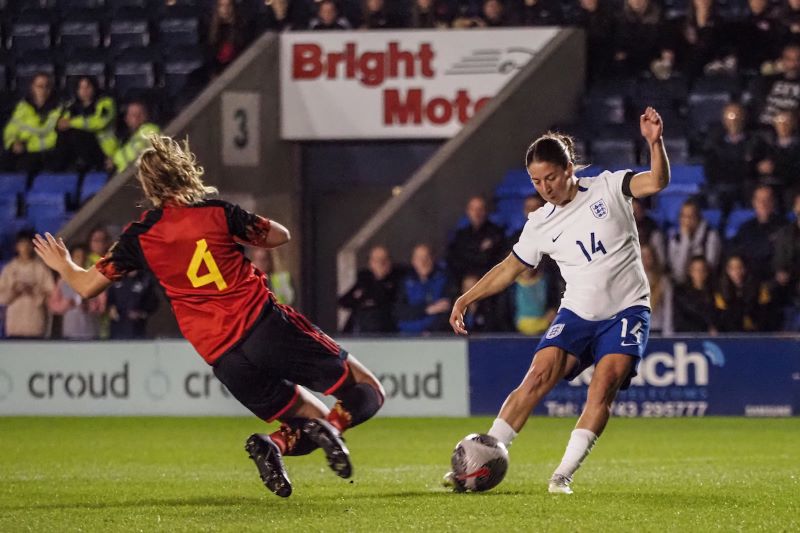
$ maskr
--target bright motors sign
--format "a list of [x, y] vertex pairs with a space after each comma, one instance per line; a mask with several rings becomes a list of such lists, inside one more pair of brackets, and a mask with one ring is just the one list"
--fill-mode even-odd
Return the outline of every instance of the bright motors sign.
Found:
[[290, 140], [320, 140], [373, 138], [450, 138], [556, 35], [557, 28], [532, 29], [438, 31], [299, 33], [285, 33], [281, 35], [282, 136]]

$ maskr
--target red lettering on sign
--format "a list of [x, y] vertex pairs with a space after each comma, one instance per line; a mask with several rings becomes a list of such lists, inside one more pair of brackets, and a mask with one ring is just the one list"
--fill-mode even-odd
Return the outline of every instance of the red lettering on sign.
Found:
[[459, 89], [453, 99], [442, 96], [437, 96], [426, 101], [423, 89], [415, 88], [404, 91], [397, 89], [385, 89], [384, 94], [384, 125], [388, 126], [413, 124], [418, 125], [426, 121], [434, 125], [445, 125], [451, 122], [455, 118], [461, 124], [465, 123], [477, 113], [490, 99], [489, 97], [481, 97], [476, 100], [471, 97], [466, 89]]

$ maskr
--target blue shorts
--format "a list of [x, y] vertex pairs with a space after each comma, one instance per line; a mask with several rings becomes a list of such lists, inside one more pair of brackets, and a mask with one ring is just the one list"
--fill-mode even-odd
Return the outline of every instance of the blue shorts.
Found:
[[618, 353], [632, 356], [637, 360], [622, 387], [622, 391], [630, 387], [630, 381], [638, 374], [638, 365], [642, 358], [649, 334], [650, 320], [650, 310], [644, 306], [636, 306], [625, 309], [607, 320], [593, 321], [583, 319], [570, 310], [562, 308], [557, 314], [550, 327], [540, 340], [536, 350], [551, 346], [555, 346], [564, 350], [578, 358], [579, 364], [565, 379], [571, 381], [607, 354]]

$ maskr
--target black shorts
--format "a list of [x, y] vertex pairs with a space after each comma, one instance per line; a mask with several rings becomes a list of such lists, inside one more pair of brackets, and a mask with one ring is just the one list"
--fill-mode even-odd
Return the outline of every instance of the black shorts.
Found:
[[349, 367], [346, 361], [348, 353], [304, 316], [288, 306], [277, 304], [268, 304], [265, 310], [244, 339], [214, 362], [213, 371], [218, 380], [224, 384], [235, 398], [260, 418], [270, 422], [278, 418], [296, 403], [298, 396], [297, 384], [324, 394], [331, 394], [343, 384], [349, 373]]

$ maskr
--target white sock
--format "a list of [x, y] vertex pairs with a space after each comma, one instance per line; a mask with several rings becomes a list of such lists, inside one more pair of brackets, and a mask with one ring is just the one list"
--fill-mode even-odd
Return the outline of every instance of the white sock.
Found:
[[584, 429], [574, 429], [572, 433], [561, 462], [553, 475], [561, 475], [571, 479], [573, 475], [577, 470], [594, 445], [598, 437], [592, 431]]
[[507, 448], [510, 446], [513, 440], [517, 435], [513, 428], [504, 420], [500, 418], [496, 418], [493, 423], [491, 428], [488, 433], [488, 434], [504, 444]]

